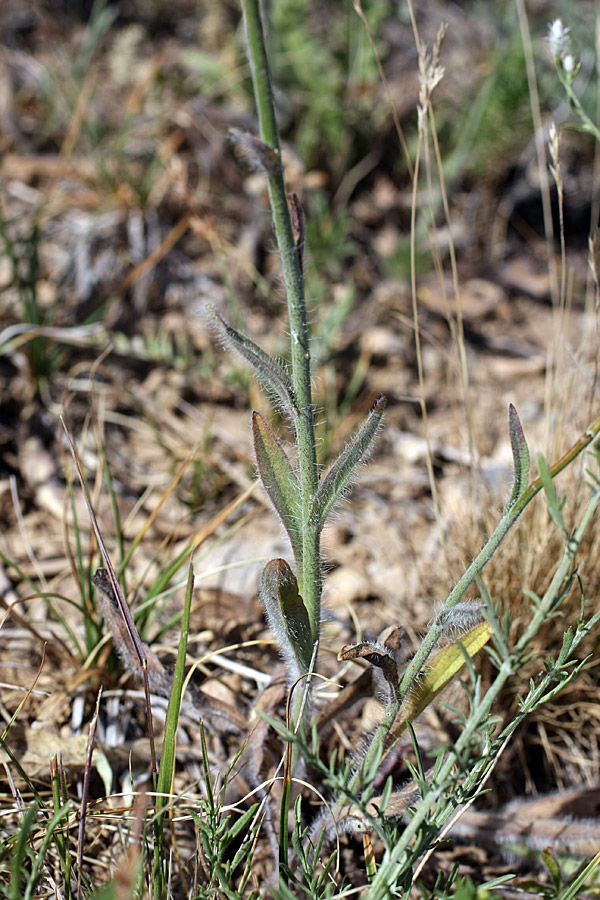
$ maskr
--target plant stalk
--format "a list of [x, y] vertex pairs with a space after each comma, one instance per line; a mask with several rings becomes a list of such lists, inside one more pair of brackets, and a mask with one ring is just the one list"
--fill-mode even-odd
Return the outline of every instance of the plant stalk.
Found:
[[[496, 551], [508, 532], [531, 501], [543, 487], [542, 479], [539, 477], [534, 480], [513, 505], [506, 509], [496, 528], [483, 548], [450, 593], [443, 607], [442, 612], [452, 609], [462, 598], [469, 587], [480, 573]], [[417, 674], [422, 668], [442, 633], [442, 626], [434, 623], [401, 680], [398, 690], [398, 699], [402, 700]], [[577, 457], [600, 433], [600, 416], [593, 424], [589, 426], [574, 445], [548, 470], [552, 480]]]
[[[521, 661], [527, 645], [553, 607], [571, 571], [575, 555], [585, 532], [600, 503], [600, 483], [597, 482], [580, 521], [571, 538], [567, 541], [561, 563], [540, 603], [539, 610], [509, 659], [504, 660], [496, 678], [484, 697], [473, 707], [453, 750], [444, 761], [431, 788], [406, 827], [400, 839], [387, 853], [378, 871], [372, 887], [371, 900], [387, 897], [386, 885], [393, 882], [394, 872], [403, 854], [409, 852], [409, 844], [443, 796], [444, 787], [462, 753], [467, 752], [471, 742], [489, 716], [495, 699]], [[496, 744], [502, 744], [532, 708], [544, 701], [545, 692], [551, 680], [557, 680], [554, 670], [549, 670], [543, 680], [522, 703], [519, 713], [497, 738]], [[581, 628], [573, 638], [568, 649], [569, 657], [588, 632], [588, 628]], [[489, 764], [489, 758], [483, 764]]]
[[246, 27], [253, 85], [259, 120], [261, 140], [273, 151], [270, 164], [265, 169], [274, 227], [281, 260], [287, 299], [291, 341], [292, 379], [298, 410], [294, 423], [296, 431], [302, 503], [303, 559], [302, 570], [296, 573], [300, 592], [308, 612], [313, 643], [319, 639], [322, 581], [320, 563], [320, 531], [310, 524], [310, 508], [319, 483], [316, 451], [314, 412], [312, 401], [309, 338], [304, 283], [301, 261], [301, 251], [296, 245], [286, 192], [278, 130], [271, 86], [271, 80], [261, 17], [259, 0], [241, 0]]
[[[505, 510], [499, 523], [487, 542], [448, 596], [441, 613], [448, 611], [456, 605], [496, 551], [510, 529], [515, 523], [526, 507], [543, 487], [542, 478], [538, 476], [514, 503]], [[443, 631], [443, 625], [434, 623], [429, 630], [420, 647], [407, 668], [397, 690], [397, 700], [401, 702], [418, 674], [424, 667]], [[364, 773], [372, 766], [391, 727], [389, 716], [385, 715], [375, 732], [362, 762], [350, 782], [351, 789], [356, 791], [362, 782]], [[565, 468], [600, 434], [600, 416], [588, 427], [578, 440], [548, 471], [552, 480]]]

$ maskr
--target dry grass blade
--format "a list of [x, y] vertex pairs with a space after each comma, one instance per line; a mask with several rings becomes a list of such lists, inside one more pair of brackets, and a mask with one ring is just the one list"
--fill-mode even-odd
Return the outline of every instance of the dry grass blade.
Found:
[[136, 655], [140, 669], [144, 670], [147, 665], [145, 650], [134, 623], [132, 617], [100, 531], [96, 517], [92, 507], [86, 481], [75, 445], [67, 421], [61, 418], [63, 427], [74, 462], [76, 467], [88, 510], [92, 527], [103, 561], [111, 591], [116, 600], [121, 615], [126, 627], [130, 644]]
[[[128, 648], [132, 647], [140, 669], [144, 686], [146, 705], [146, 714], [153, 774], [156, 775], [158, 771], [156, 759], [149, 687], [147, 673], [148, 663], [146, 651], [143, 643], [140, 638], [121, 588], [104, 542], [92, 507], [86, 482], [75, 444], [66, 420], [61, 417], [61, 421], [80, 481], [93, 530], [103, 559], [106, 575], [110, 586], [111, 598], [115, 598], [121, 616], [124, 623], [127, 635], [124, 652], [128, 653]], [[115, 629], [112, 635], [118, 639], [119, 630]]]

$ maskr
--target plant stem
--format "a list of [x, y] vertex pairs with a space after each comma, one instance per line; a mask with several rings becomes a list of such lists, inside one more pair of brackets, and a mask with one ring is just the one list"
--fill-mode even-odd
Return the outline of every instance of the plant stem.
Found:
[[273, 100], [269, 67], [260, 12], [259, 0], [241, 0], [246, 27], [254, 93], [257, 106], [261, 139], [273, 152], [269, 165], [265, 167], [274, 228], [281, 260], [287, 298], [291, 344], [292, 379], [298, 411], [295, 421], [302, 500], [303, 570], [296, 573], [301, 594], [309, 616], [312, 640], [316, 642], [319, 636], [322, 581], [320, 565], [320, 533], [310, 522], [311, 504], [317, 490], [319, 480], [316, 453], [314, 414], [312, 399], [308, 326], [302, 267], [294, 236], [285, 186], [278, 131]]
[[[499, 523], [485, 545], [449, 594], [440, 614], [448, 611], [456, 605], [496, 551], [510, 529], [515, 523], [526, 507], [543, 487], [542, 479], [538, 476], [514, 503], [505, 510]], [[419, 649], [409, 664], [397, 689], [397, 700], [401, 702], [420, 671], [421, 671], [444, 630], [438, 615], [438, 621], [431, 626]], [[354, 775], [350, 784], [351, 788], [356, 791], [362, 782], [365, 772], [372, 766], [393, 723], [386, 714], [377, 728], [371, 740], [363, 760]], [[600, 416], [586, 430], [575, 443], [548, 471], [552, 479], [575, 459], [600, 433]], [[539, 617], [540, 613], [535, 617], [537, 629]]]
[[[427, 820], [433, 810], [441, 803], [453, 770], [464, 753], [468, 753], [471, 742], [481, 732], [481, 727], [489, 717], [494, 701], [512, 674], [522, 662], [528, 644], [553, 608], [571, 572], [576, 552], [600, 502], [600, 482], [596, 481], [577, 528], [566, 542], [562, 560], [530, 624], [509, 658], [503, 660], [497, 676], [483, 698], [473, 706], [458, 738], [440, 768], [426, 795], [395, 845], [386, 852], [373, 883], [369, 897], [373, 900], [389, 897], [385, 886], [394, 882], [395, 873], [403, 855], [409, 852], [410, 842]], [[568, 647], [567, 658], [549, 668], [544, 678], [522, 701], [519, 712], [495, 740], [495, 745], [500, 746], [529, 712], [548, 699], [547, 690], [552, 681], [559, 681], [561, 669], [564, 673], [572, 653], [589, 632], [589, 627], [582, 627], [572, 638]], [[482, 768], [494, 763], [494, 752], [482, 760]], [[591, 626], [598, 616], [598, 612], [586, 625]], [[475, 770], [468, 780], [475, 783]]]
[[[559, 78], [568, 96], [572, 106], [579, 116], [582, 122], [583, 129], [592, 135], [596, 141], [600, 142], [600, 131], [597, 126], [585, 111], [579, 99], [572, 86], [571, 80], [565, 72], [563, 66], [562, 61], [557, 61], [557, 69]], [[566, 123], [566, 127], [577, 128], [569, 123]]]
[[[543, 487], [542, 480], [540, 476], [534, 480], [513, 505], [506, 509], [500, 521], [488, 541], [449, 594], [441, 612], [449, 611], [460, 601], [467, 590], [496, 551], [510, 529], [515, 523], [526, 507]], [[402, 700], [417, 674], [425, 663], [442, 632], [442, 626], [434, 624], [431, 628], [404, 675], [398, 689], [398, 699]], [[569, 465], [594, 439], [600, 432], [600, 417], [592, 423], [574, 445], [548, 470], [552, 479]]]

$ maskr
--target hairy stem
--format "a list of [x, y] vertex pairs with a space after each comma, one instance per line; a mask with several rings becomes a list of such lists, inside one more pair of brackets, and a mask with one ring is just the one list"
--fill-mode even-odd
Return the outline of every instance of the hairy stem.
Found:
[[[515, 523], [527, 506], [542, 488], [542, 479], [538, 476], [513, 505], [506, 509], [500, 521], [488, 541], [449, 594], [441, 612], [452, 609], [462, 598], [467, 590], [494, 554], [510, 529]], [[402, 700], [416, 676], [427, 660], [442, 632], [442, 626], [434, 623], [401, 680], [398, 690], [398, 698]], [[575, 459], [594, 439], [600, 432], [600, 416], [583, 434], [573, 446], [548, 470], [552, 479]]]
[[[448, 611], [456, 605], [496, 551], [510, 529], [515, 523], [526, 507], [543, 487], [542, 478], [538, 476], [513, 504], [506, 509], [498, 525], [481, 551], [462, 576], [448, 596], [441, 613]], [[438, 616], [406, 670], [397, 690], [397, 700], [401, 702], [415, 679], [426, 663], [444, 628]], [[364, 781], [364, 774], [373, 764], [393, 724], [387, 714], [377, 728], [361, 764], [354, 775], [350, 786], [355, 792]], [[600, 416], [586, 430], [577, 441], [548, 471], [552, 479], [571, 463], [600, 433]], [[535, 616], [537, 629], [539, 613]]]
[[320, 608], [322, 584], [320, 564], [320, 537], [318, 529], [312, 527], [310, 520], [311, 503], [316, 493], [319, 479], [317, 465], [313, 406], [312, 402], [308, 326], [301, 256], [295, 240], [285, 186], [278, 131], [273, 100], [269, 67], [260, 12], [259, 0], [242, 0], [255, 98], [257, 106], [261, 139], [273, 152], [273, 164], [267, 167], [266, 174], [274, 228], [281, 259], [287, 298], [291, 345], [292, 380], [299, 413], [295, 421], [302, 502], [302, 524], [303, 542], [302, 571], [297, 572], [299, 589], [308, 612], [313, 642], [319, 640]]
[[[542, 623], [552, 610], [571, 572], [576, 552], [600, 502], [600, 481], [593, 486], [590, 499], [573, 534], [566, 542], [563, 558], [540, 604], [536, 614], [509, 658], [503, 660], [497, 676], [483, 698], [474, 704], [459, 737], [441, 766], [426, 796], [411, 819], [398, 842], [386, 854], [372, 885], [370, 896], [375, 900], [387, 897], [386, 884], [393, 882], [394, 874], [402, 855], [409, 852], [410, 842], [425, 822], [444, 794], [445, 786], [462, 754], [469, 752], [470, 744], [479, 733], [482, 725], [489, 717], [494, 701], [516, 668], [521, 664], [527, 646]], [[561, 662], [560, 657], [558, 662], [548, 670], [547, 674], [522, 702], [519, 713], [494, 741], [497, 747], [513, 732], [528, 712], [543, 702], [552, 681], [558, 681], [560, 667], [565, 671], [566, 659]], [[589, 632], [589, 627], [582, 627], [568, 644], [568, 658]], [[596, 613], [586, 625], [594, 624], [600, 614]], [[482, 762], [483, 766], [491, 764], [488, 756]]]

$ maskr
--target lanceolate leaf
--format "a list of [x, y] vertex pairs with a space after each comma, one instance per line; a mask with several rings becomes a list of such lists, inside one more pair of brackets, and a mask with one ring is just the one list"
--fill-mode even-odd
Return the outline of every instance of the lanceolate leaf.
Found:
[[300, 569], [302, 562], [301, 499], [299, 482], [286, 454], [262, 416], [255, 412], [252, 419], [252, 428], [255, 452], [260, 478], [268, 495], [276, 509], [289, 536], [295, 556], [296, 564]]
[[309, 671], [314, 646], [308, 614], [302, 598], [299, 593], [296, 577], [286, 561], [282, 559], [273, 559], [265, 567], [261, 577], [260, 596], [265, 608], [269, 624], [276, 638], [280, 651], [288, 664], [290, 678], [294, 678]]
[[508, 511], [518, 501], [527, 487], [529, 474], [530, 459], [528, 447], [516, 408], [510, 403], [509, 410], [509, 430], [513, 460], [514, 476], [512, 492], [506, 508]]
[[380, 398], [366, 420], [350, 441], [332, 466], [320, 485], [312, 505], [311, 514], [311, 523], [316, 529], [321, 530], [331, 510], [351, 481], [357, 468], [367, 453], [369, 449], [382, 418], [386, 403], [385, 398]]
[[282, 411], [289, 416], [292, 420], [297, 416], [298, 412], [291, 379], [286, 369], [249, 338], [228, 325], [209, 305], [207, 309], [219, 333], [227, 345], [234, 349], [251, 365], [265, 389], [278, 401]]

